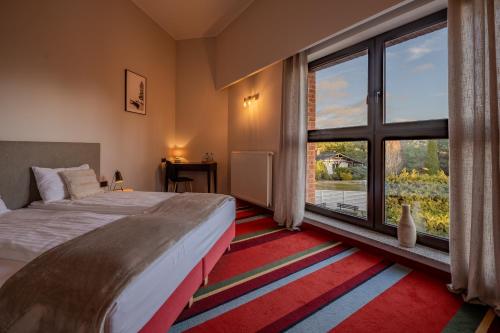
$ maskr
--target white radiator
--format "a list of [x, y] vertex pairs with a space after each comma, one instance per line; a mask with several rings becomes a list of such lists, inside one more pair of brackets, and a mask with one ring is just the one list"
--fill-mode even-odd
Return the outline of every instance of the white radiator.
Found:
[[233, 151], [231, 154], [231, 194], [236, 197], [249, 202], [265, 207], [271, 207], [272, 203], [272, 166], [273, 152], [261, 151]]

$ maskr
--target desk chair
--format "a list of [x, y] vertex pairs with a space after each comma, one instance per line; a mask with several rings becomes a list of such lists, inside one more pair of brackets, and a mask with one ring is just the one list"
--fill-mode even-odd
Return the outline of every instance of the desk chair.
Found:
[[183, 184], [184, 188], [184, 191], [188, 191], [188, 189], [187, 185], [189, 185], [189, 191], [191, 192], [193, 191], [192, 186], [193, 179], [188, 177], [181, 177], [177, 176], [175, 171], [172, 165], [173, 163], [167, 160], [166, 163], [166, 173], [167, 183], [168, 185], [166, 190], [169, 191], [170, 189], [170, 185], [174, 186], [173, 187], [173, 192], [177, 192], [178, 186], [179, 184]]

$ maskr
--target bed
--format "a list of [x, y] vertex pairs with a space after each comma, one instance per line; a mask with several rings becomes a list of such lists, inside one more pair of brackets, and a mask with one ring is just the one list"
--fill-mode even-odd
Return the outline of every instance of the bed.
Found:
[[[105, 331], [116, 332], [166, 332], [207, 276], [234, 238], [235, 201], [230, 199], [225, 201], [193, 232], [189, 232], [169, 250], [156, 259], [141, 272], [139, 276], [126, 286], [116, 300], [116, 305], [106, 320]], [[34, 204], [28, 209], [22, 208], [0, 216], [0, 287], [11, 276], [40, 254], [89, 231], [117, 221], [130, 214], [142, 214], [153, 207], [172, 198], [175, 194], [144, 192], [121, 193], [113, 192], [78, 202], [63, 201], [48, 205]], [[7, 169], [0, 175], [0, 189], [9, 195], [9, 183], [5, 178], [23, 178], [18, 182], [24, 190], [14, 195], [7, 196], [3, 195], [11, 209], [26, 206], [28, 198], [37, 198], [36, 194], [26, 194], [26, 189], [32, 190], [33, 176], [20, 175], [19, 169], [28, 173], [29, 165], [37, 165], [36, 153], [20, 169], [20, 159], [25, 159], [25, 155], [16, 158], [14, 151], [21, 147], [23, 152], [34, 151], [40, 143], [17, 143], [0, 142], [0, 159], [7, 154], [14, 163], [2, 166]], [[52, 151], [58, 156], [58, 164], [44, 163], [47, 167], [61, 166], [60, 161], [69, 161], [69, 166], [85, 162], [98, 165], [99, 150], [95, 144], [64, 144], [43, 143], [45, 152]], [[81, 158], [75, 158], [73, 145], [82, 150]], [[11, 172], [14, 164], [18, 172]]]
[[129, 215], [145, 213], [149, 209], [166, 200], [176, 194], [169, 192], [147, 192], [137, 191], [133, 192], [117, 191], [110, 191], [84, 198], [75, 200], [66, 199], [45, 203], [41, 200], [32, 202], [28, 208], [52, 210], [86, 211], [107, 214], [120, 214]]

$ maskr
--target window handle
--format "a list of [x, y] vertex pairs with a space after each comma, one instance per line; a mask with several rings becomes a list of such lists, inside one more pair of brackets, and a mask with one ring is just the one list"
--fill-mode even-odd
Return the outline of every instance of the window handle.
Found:
[[376, 92], [376, 103], [380, 103], [383, 97], [383, 93], [384, 95], [383, 91], [380, 90]]

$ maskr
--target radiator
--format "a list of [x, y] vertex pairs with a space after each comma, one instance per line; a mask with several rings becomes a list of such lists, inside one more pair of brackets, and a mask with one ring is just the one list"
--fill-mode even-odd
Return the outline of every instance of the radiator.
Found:
[[263, 151], [233, 151], [231, 154], [231, 194], [240, 199], [265, 207], [271, 207], [272, 203], [272, 168], [273, 152]]

